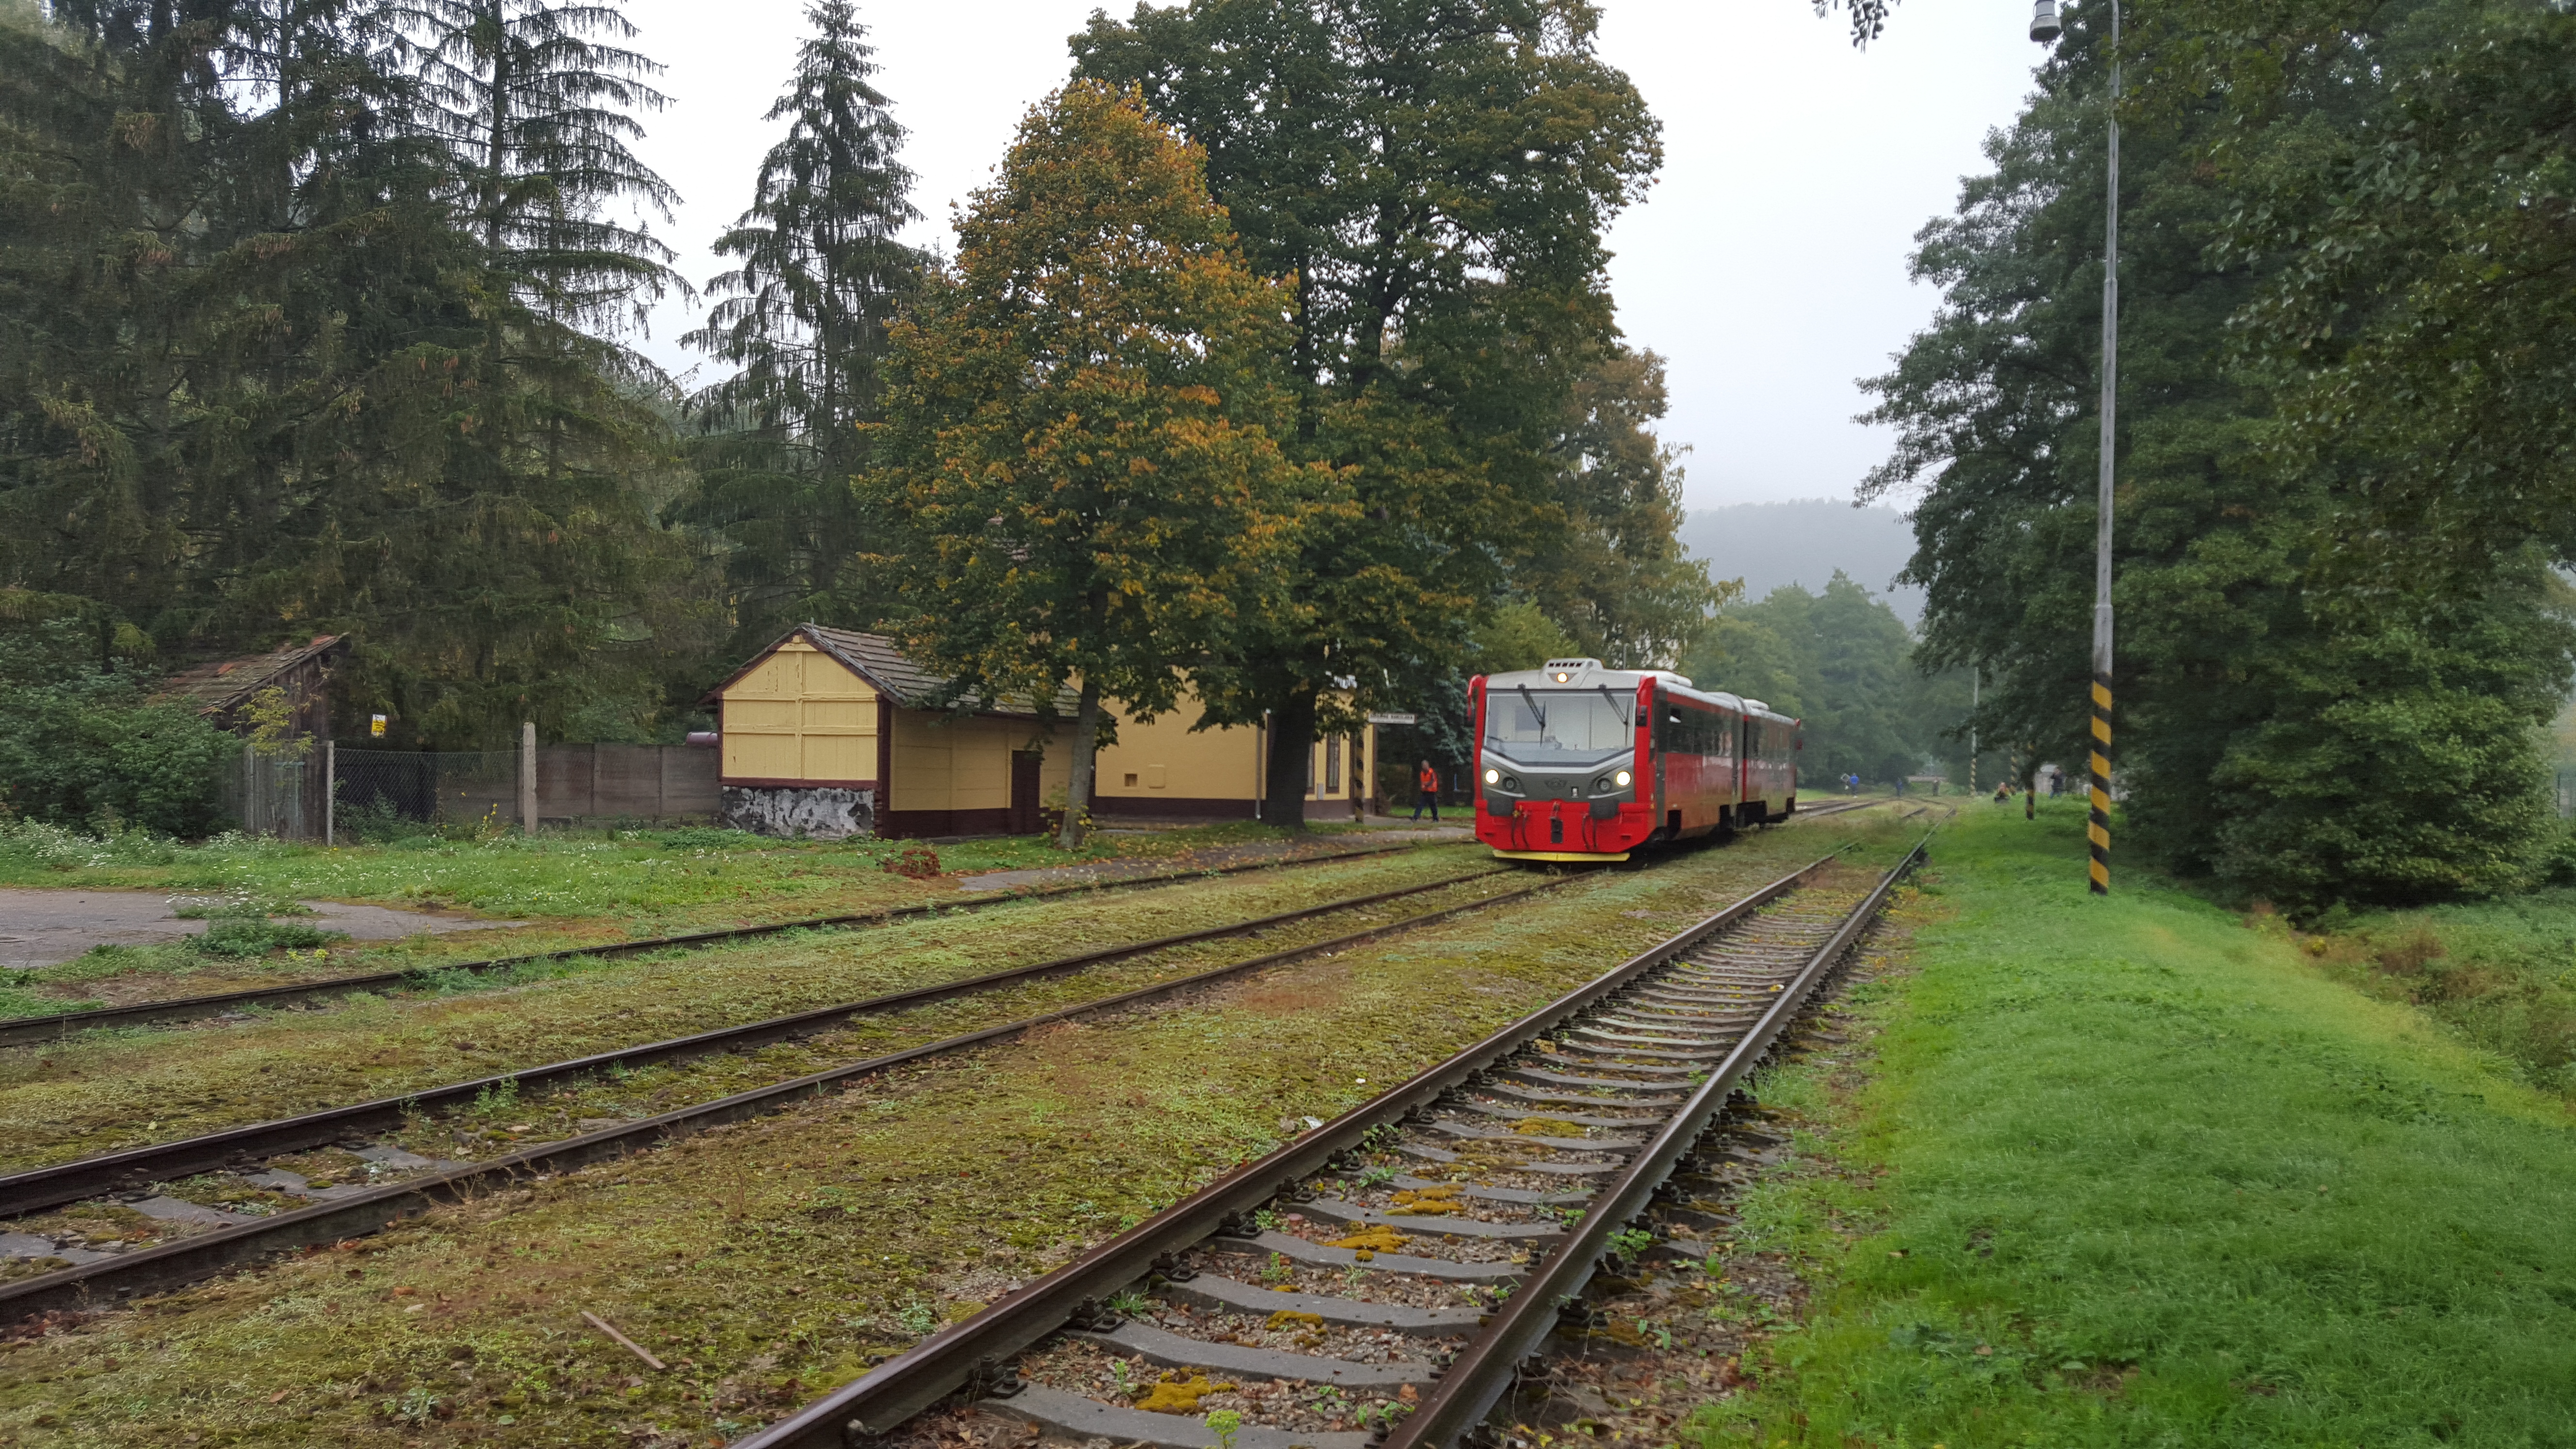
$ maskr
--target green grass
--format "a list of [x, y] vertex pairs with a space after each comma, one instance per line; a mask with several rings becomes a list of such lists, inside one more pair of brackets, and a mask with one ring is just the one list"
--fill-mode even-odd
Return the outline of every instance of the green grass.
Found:
[[1749, 1196], [1749, 1243], [1796, 1262], [1816, 1288], [1806, 1323], [1746, 1355], [1756, 1385], [1701, 1412], [1687, 1436], [1709, 1445], [2530, 1446], [2576, 1444], [2576, 1140], [2564, 1103], [2516, 1081], [2516, 1069], [2412, 1008], [2355, 991], [2282, 930], [2257, 928], [2130, 868], [2108, 901], [2084, 896], [2079, 812], [2060, 807], [2036, 823], [1973, 808], [1937, 841], [1926, 889], [1897, 915], [1915, 934], [1911, 972], [1873, 987], [1862, 1018], [1883, 1030], [1869, 1068], [1809, 1066], [1764, 1089], [1831, 1124], [1802, 1164]]
[[[191, 846], [136, 834], [100, 839], [24, 821], [0, 823], [0, 885], [227, 893], [268, 902], [312, 898], [460, 907], [490, 916], [557, 918], [623, 913], [661, 914], [720, 904], [778, 903], [851, 892], [900, 896], [911, 886], [882, 867], [909, 842], [860, 839], [837, 843], [788, 841], [714, 829], [548, 831], [456, 840], [428, 833], [386, 843], [325, 846], [230, 836]], [[1078, 852], [1061, 852], [1043, 837], [993, 838], [937, 847], [943, 868], [952, 874], [1043, 867], [1118, 856], [1161, 858], [1204, 847], [1277, 839], [1283, 834], [1248, 821], [1220, 825], [1097, 834]]]
[[2376, 996], [2418, 1006], [2503, 1061], [2525, 1083], [2563, 1096], [2576, 1095], [2576, 889], [2555, 887], [2514, 897], [2398, 912], [2376, 912], [2321, 922], [2319, 934], [2300, 938], [2303, 948], [2323, 960], [2337, 977]]

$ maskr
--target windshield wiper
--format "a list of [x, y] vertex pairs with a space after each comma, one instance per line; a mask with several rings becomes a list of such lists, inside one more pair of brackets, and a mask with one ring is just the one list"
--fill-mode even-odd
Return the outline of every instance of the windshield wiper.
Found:
[[1596, 685], [1597, 689], [1613, 707], [1615, 716], [1620, 722], [1623, 728], [1633, 728], [1623, 707], [1621, 699], [1606, 685]]
[[1547, 727], [1547, 718], [1545, 709], [1537, 703], [1534, 696], [1525, 684], [1515, 686], [1523, 698], [1526, 706], [1531, 712], [1540, 730], [1544, 732]]

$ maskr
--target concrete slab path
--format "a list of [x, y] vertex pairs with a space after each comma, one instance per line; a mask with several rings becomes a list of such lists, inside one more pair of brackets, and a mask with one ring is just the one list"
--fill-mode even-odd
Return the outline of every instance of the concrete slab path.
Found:
[[[0, 969], [28, 969], [70, 961], [101, 944], [140, 945], [163, 943], [204, 932], [209, 922], [173, 916], [174, 904], [191, 899], [152, 892], [0, 888]], [[416, 934], [514, 927], [524, 923], [473, 919], [420, 911], [322, 901], [308, 901], [315, 916], [291, 918], [342, 932], [358, 940], [393, 940]]]

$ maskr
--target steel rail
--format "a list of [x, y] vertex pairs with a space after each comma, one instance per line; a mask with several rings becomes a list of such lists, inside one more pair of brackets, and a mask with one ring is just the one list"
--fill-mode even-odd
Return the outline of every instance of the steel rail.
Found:
[[1152, 1272], [1158, 1259], [1210, 1237], [1228, 1218], [1253, 1210], [1360, 1145], [1373, 1128], [1424, 1108], [1567, 1020], [1789, 891], [1850, 847], [1846, 846], [1773, 881], [1406, 1081], [1259, 1159], [1238, 1166], [1141, 1224], [1003, 1297], [990, 1308], [944, 1330], [774, 1425], [736, 1442], [735, 1449], [844, 1449], [889, 1431], [981, 1375], [1000, 1375], [1008, 1358], [1041, 1342], [1091, 1305], [1104, 1302]]
[[387, 971], [278, 986], [0, 1020], [0, 1047], [49, 1042], [81, 1031], [201, 1019], [258, 1007], [274, 1007], [335, 996], [409, 986], [448, 972], [483, 974], [521, 966], [586, 957], [613, 957], [663, 949], [701, 947], [799, 930], [849, 928], [884, 924], [901, 919], [1118, 889], [1158, 885], [1261, 870], [1333, 862], [1419, 849], [1418, 845], [1407, 843], [1347, 851], [1288, 857], [1031, 890], [1011, 890], [963, 900], [926, 902], [867, 911], [455, 962], [419, 964]]
[[472, 1101], [484, 1093], [540, 1087], [616, 1067], [628, 1068], [736, 1050], [821, 1031], [854, 1017], [886, 1013], [1191, 944], [1228, 938], [1505, 874], [1505, 869], [1487, 869], [1224, 925], [1065, 955], [1033, 964], [933, 984], [396, 1095], [0, 1175], [0, 1218], [14, 1217], [107, 1193], [179, 1178], [330, 1143], [393, 1126], [414, 1113]]
[[1651, 1198], [1721, 1112], [1737, 1086], [1784, 1033], [1817, 985], [1831, 975], [1879, 912], [1898, 883], [1924, 860], [1927, 841], [1917, 843], [1811, 958], [1722, 1061], [1589, 1204], [1582, 1218], [1522, 1280], [1448, 1364], [1416, 1412], [1396, 1422], [1382, 1449], [1446, 1449], [1482, 1420], [1584, 1289], [1619, 1232], [1648, 1207]]
[[263, 1219], [0, 1285], [0, 1325], [51, 1311], [97, 1309], [134, 1294], [177, 1287], [277, 1253], [338, 1242], [438, 1206], [472, 1201], [482, 1191], [607, 1160], [714, 1127], [765, 1114], [900, 1066], [997, 1042], [1040, 1026], [1129, 1007], [1289, 962], [1349, 949], [1371, 940], [1531, 896], [1579, 878], [1565, 876], [1351, 933], [748, 1090], [731, 1096]]

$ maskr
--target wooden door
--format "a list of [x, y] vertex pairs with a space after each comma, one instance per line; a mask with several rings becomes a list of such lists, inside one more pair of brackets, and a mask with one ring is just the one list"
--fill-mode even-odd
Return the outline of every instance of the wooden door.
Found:
[[1021, 751], [1011, 754], [1011, 770], [1006, 832], [1016, 835], [1035, 834], [1042, 830], [1040, 770], [1042, 754], [1032, 751]]

